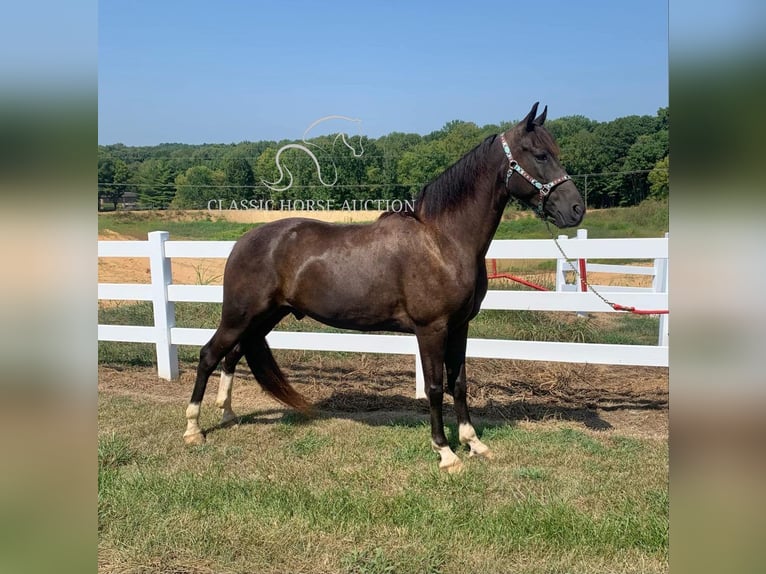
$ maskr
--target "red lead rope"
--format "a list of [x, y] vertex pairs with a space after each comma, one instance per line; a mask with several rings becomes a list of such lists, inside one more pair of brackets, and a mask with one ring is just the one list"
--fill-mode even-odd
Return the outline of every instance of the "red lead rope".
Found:
[[645, 310], [637, 309], [631, 306], [625, 306], [615, 303], [609, 303], [614, 310], [619, 311], [625, 311], [640, 315], [669, 314], [669, 310]]
[[589, 290], [605, 303], [611, 307], [616, 311], [624, 311], [640, 315], [656, 315], [669, 314], [669, 310], [647, 310], [637, 309], [631, 306], [626, 306], [611, 302], [604, 297], [599, 293], [587, 282], [586, 273], [586, 264], [584, 259], [579, 259], [579, 271], [572, 263], [563, 250], [554, 234], [551, 230], [548, 221], [544, 220], [547, 228], [556, 246], [561, 254], [578, 277], [581, 283], [581, 291]]
[[498, 273], [497, 268], [497, 264], [495, 259], [491, 259], [491, 271], [488, 275], [487, 279], [500, 279], [505, 278], [517, 282], [534, 289], [541, 291], [549, 291], [549, 289], [538, 284], [526, 280], [516, 276], [505, 273]]

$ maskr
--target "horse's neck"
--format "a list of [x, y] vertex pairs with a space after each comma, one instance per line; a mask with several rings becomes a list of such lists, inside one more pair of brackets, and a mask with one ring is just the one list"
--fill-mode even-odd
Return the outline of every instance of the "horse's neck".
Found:
[[495, 187], [495, 182], [486, 181], [478, 184], [475, 192], [475, 196], [457, 211], [444, 215], [437, 224], [441, 233], [449, 238], [478, 259], [483, 259], [487, 251], [500, 222], [504, 208], [508, 200], [507, 193], [503, 190]]
[[459, 247], [460, 251], [478, 260], [483, 259], [499, 224], [503, 210], [508, 200], [508, 192], [500, 175], [505, 156], [501, 149], [494, 144], [480, 152], [488, 154], [476, 178], [462, 183], [464, 196], [459, 205], [451, 209], [446, 209], [429, 219], [440, 235], [449, 239], [449, 243]]

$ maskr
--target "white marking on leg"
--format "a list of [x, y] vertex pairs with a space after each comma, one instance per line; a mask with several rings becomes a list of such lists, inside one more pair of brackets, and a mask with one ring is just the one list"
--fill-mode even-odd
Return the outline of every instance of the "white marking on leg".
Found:
[[492, 458], [493, 455], [488, 447], [478, 439], [474, 427], [468, 423], [463, 423], [459, 425], [459, 442], [464, 445], [468, 444], [470, 448], [470, 452], [469, 456], [481, 456], [487, 458]]
[[462, 463], [457, 455], [452, 450], [449, 446], [440, 447], [432, 442], [432, 449], [440, 455], [439, 469], [451, 473], [460, 472], [463, 467]]
[[229, 374], [225, 372], [222, 372], [218, 389], [216, 401], [216, 406], [223, 409], [227, 402], [230, 403], [234, 376], [234, 373]]
[[216, 406], [222, 409], [222, 415], [221, 424], [228, 424], [237, 418], [231, 407], [232, 392], [234, 377], [234, 373], [231, 374], [222, 371], [216, 401]]
[[184, 439], [187, 444], [203, 444], [205, 439], [199, 424], [200, 404], [198, 403], [190, 403], [186, 410], [187, 428], [184, 434]]

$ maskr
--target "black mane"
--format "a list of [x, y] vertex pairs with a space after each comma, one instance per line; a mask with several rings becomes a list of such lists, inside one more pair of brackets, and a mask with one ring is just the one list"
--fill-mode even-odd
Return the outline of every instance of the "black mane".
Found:
[[497, 136], [491, 134], [434, 180], [424, 186], [416, 198], [414, 208], [414, 216], [427, 219], [438, 214], [452, 209], [460, 205], [472, 194], [477, 178], [487, 170], [487, 161], [490, 156], [489, 151]]

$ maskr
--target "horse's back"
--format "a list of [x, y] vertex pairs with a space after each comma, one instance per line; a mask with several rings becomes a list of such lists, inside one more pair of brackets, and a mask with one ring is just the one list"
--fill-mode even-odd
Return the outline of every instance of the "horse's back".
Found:
[[379, 219], [373, 222], [348, 224], [330, 223], [308, 218], [287, 218], [268, 223], [252, 229], [243, 235], [236, 243], [227, 262], [224, 277], [224, 285], [237, 281], [240, 276], [256, 274], [263, 275], [277, 274], [287, 281], [306, 268], [307, 262], [322, 263], [324, 267], [332, 267], [342, 274], [348, 267], [360, 270], [373, 264], [391, 266], [395, 258], [412, 251], [410, 243], [423, 243], [415, 238], [419, 232], [416, 220], [406, 217], [391, 217]]

